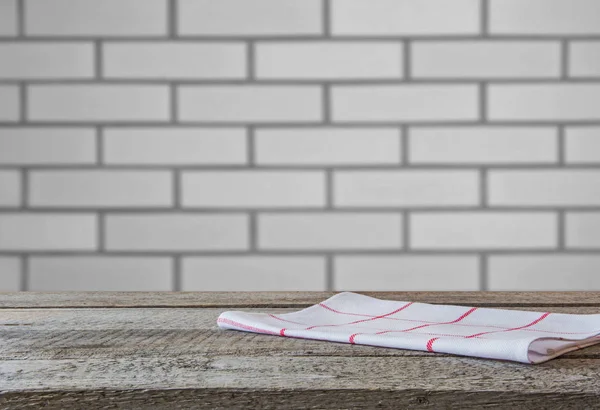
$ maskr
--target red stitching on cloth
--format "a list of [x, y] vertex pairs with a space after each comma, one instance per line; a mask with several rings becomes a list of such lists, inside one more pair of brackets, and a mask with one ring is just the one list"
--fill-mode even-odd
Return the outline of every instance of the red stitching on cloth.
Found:
[[519, 330], [529, 327], [533, 326], [541, 321], [551, 314], [549, 313], [551, 312], [547, 312], [540, 316], [539, 318], [528, 324], [520, 327], [515, 328], [511, 328], [504, 330], [500, 331], [496, 331], [484, 332], [468, 336], [464, 338], [469, 338], [478, 337], [482, 335], [494, 333], [505, 332]]
[[437, 339], [438, 341], [439, 337], [429, 339], [426, 345], [427, 350], [430, 352], [434, 352], [433, 348], [433, 344]]
[[355, 338], [358, 334], [359, 333], [354, 333], [356, 334], [352, 334], [349, 339], [350, 344], [355, 344], [354, 340]]
[[[598, 332], [600, 332], [600, 329], [588, 332], [565, 332], [553, 331], [537, 329], [523, 329], [523, 330], [531, 332], [547, 333], [556, 334], [574, 335], [581, 334], [588, 334]], [[374, 318], [375, 316], [371, 315], [346, 312], [340, 311], [332, 308], [320, 302], [320, 306], [335, 313], [347, 315], [366, 317]], [[469, 324], [457, 323], [456, 326], [467, 327], [483, 327], [494, 328], [504, 330], [510, 330], [511, 328], [500, 326], [480, 324]], [[389, 320], [402, 321], [423, 323], [432, 324], [444, 324], [444, 322], [433, 322], [421, 320], [389, 317], [382, 318], [384, 319]], [[323, 326], [332, 326], [330, 325], [320, 325]], [[463, 336], [457, 336], [460, 337], [465, 337]]]
[[465, 318], [479, 308], [476, 307], [471, 308], [471, 309], [464, 313], [458, 318], [452, 321], [442, 322], [422, 325], [407, 329], [401, 330], [388, 330], [376, 333], [377, 335], [386, 333], [395, 332], [407, 332], [418, 329], [422, 328], [436, 325], [453, 324], [463, 320]]
[[319, 303], [319, 307], [320, 306], [335, 313], [342, 314], [350, 315], [354, 316], [369, 317], [374, 317], [373, 315], [361, 314], [354, 313], [344, 312], [339, 311], [328, 306], [323, 303]]
[[280, 336], [285, 336], [285, 333], [286, 329], [284, 328], [283, 327], [280, 331]]
[[223, 318], [218, 318], [217, 322], [229, 324], [247, 330], [259, 333], [262, 333], [276, 335], [281, 334], [267, 330], [258, 328], [251, 326], [246, 325], [229, 319]]
[[275, 319], [286, 322], [301, 325], [307, 325], [304, 323], [302, 323], [289, 320], [285, 319], [279, 317], [274, 315], [275, 314], [269, 314], [267, 315]]
[[382, 315], [378, 316], [374, 316], [367, 319], [363, 319], [352, 322], [340, 324], [320, 325], [310, 326], [304, 330], [311, 330], [318, 327], [333, 327], [349, 325], [371, 321], [377, 320], [383, 318], [385, 318], [389, 316], [397, 313], [405, 309], [415, 302], [409, 302], [403, 306], [389, 313]]

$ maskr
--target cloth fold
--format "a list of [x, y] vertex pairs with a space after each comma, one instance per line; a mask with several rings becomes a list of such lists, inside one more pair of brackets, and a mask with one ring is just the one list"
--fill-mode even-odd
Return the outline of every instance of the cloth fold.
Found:
[[222, 313], [216, 322], [220, 328], [289, 337], [374, 346], [435, 352], [536, 364], [547, 361], [570, 351], [580, 349], [600, 342], [600, 314], [567, 314], [445, 305], [384, 300], [350, 292], [342, 292], [320, 303], [296, 312], [279, 314], [230, 311]]

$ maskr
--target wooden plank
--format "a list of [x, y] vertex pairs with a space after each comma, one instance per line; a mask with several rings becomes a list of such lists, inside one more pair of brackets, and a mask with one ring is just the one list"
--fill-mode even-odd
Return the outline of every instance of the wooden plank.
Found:
[[[267, 355], [284, 358], [292, 356], [314, 357], [316, 361], [321, 356], [375, 357], [431, 357], [431, 353], [420, 351], [375, 347], [281, 337], [218, 329], [202, 330], [169, 329], [165, 330], [147, 329], [130, 330], [118, 329], [76, 331], [38, 330], [26, 332], [14, 331], [5, 331], [0, 333], [0, 360], [58, 360], [69, 359], [76, 360], [92, 358], [96, 359], [169, 357], [174, 359], [184, 356], [198, 357], [216, 355]], [[554, 360], [578, 358], [600, 359], [600, 344], [565, 354]], [[450, 356], [439, 352], [438, 355]]]
[[[53, 293], [21, 292], [19, 293], [0, 293], [0, 308], [29, 308], [86, 307], [90, 308], [113, 307], [228, 307], [232, 308], [251, 307], [290, 307], [301, 308], [320, 302], [335, 294], [337, 292], [75, 292]], [[360, 292], [360, 293], [383, 299], [432, 303], [496, 307], [519, 306], [542, 306], [549, 307], [572, 306], [600, 306], [600, 292]]]
[[[80, 331], [90, 329], [100, 330], [107, 329], [206, 329], [216, 328], [216, 320], [221, 313], [230, 309], [226, 308], [207, 308], [203, 309], [189, 308], [171, 308], [167, 309], [155, 308], [103, 309], [76, 308], [72, 309], [8, 309], [0, 311], [0, 329], [7, 327], [20, 327], [28, 331], [35, 329], [52, 329]], [[600, 314], [600, 308], [583, 306], [584, 307], [557, 307], [550, 310], [555, 313], [590, 314]], [[296, 311], [296, 309], [244, 308], [243, 312], [288, 313]], [[510, 310], [523, 310], [545, 312], [544, 308], [539, 306], [527, 306], [525, 307], [509, 307]]]
[[253, 409], [277, 410], [284, 409], [338, 409], [342, 408], [363, 409], [479, 409], [483, 408], [537, 410], [598, 409], [598, 395], [586, 393], [577, 393], [566, 395], [559, 392], [552, 393], [472, 392], [467, 393], [447, 391], [415, 390], [391, 391], [376, 389], [343, 389], [279, 390], [199, 389], [180, 389], [156, 390], [149, 389], [137, 390], [119, 390], [111, 389], [88, 391], [84, 390], [53, 392], [0, 393], [0, 406], [14, 410], [21, 409], [43, 408], [47, 410], [80, 409], [109, 409], [120, 408], [132, 410], [208, 409], [206, 410]]
[[[216, 354], [223, 355], [234, 355], [269, 354], [276, 356], [296, 355], [313, 357], [325, 355], [342, 356], [431, 356], [426, 352], [388, 349], [277, 337], [234, 331], [219, 330], [215, 320], [225, 309], [157, 308], [103, 309], [8, 309], [0, 312], [0, 360], [45, 359], [49, 360], [70, 359], [133, 357], [174, 357], [186, 354], [197, 356]], [[562, 356], [567, 358], [576, 357], [600, 358], [600, 346], [594, 346]], [[561, 307], [552, 310], [561, 313], [576, 313], [583, 314], [598, 313], [600, 309], [592, 307]], [[243, 309], [250, 312], [288, 313], [296, 310], [295, 309]], [[540, 307], [528, 307], [524, 310], [540, 310]]]
[[[64, 405], [78, 395], [86, 402], [86, 408], [97, 408], [109, 404], [112, 400], [103, 396], [126, 396], [127, 407], [155, 402], [174, 407], [184, 405], [208, 408], [205, 398], [214, 406], [217, 399], [226, 399], [219, 404], [234, 408], [245, 402], [272, 408], [270, 401], [263, 401], [266, 393], [287, 393], [287, 401], [278, 400], [280, 404], [293, 404], [288, 393], [292, 393], [297, 407], [340, 407], [342, 402], [351, 407], [376, 408], [382, 397], [396, 399], [394, 409], [426, 404], [432, 408], [470, 408], [493, 404], [521, 408], [541, 408], [551, 400], [560, 400], [561, 407], [569, 403], [580, 408], [594, 408], [600, 393], [600, 361], [587, 359], [552, 361], [536, 366], [472, 358], [435, 356], [430, 357], [338, 357], [320, 357], [318, 361], [311, 357], [229, 356], [170, 358], [59, 360], [17, 360], [0, 362], [0, 370], [3, 380], [0, 406], [40, 403], [41, 397], [56, 407]], [[197, 396], [171, 394], [173, 389], [179, 390], [192, 389]], [[357, 399], [357, 393], [368, 393], [362, 401], [349, 402]], [[206, 396], [210, 391], [211, 399]]]

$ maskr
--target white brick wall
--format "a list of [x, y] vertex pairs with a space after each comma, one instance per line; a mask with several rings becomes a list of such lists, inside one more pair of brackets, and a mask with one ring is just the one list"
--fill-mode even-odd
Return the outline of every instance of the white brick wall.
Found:
[[596, 126], [597, 127], [568, 127], [565, 132], [566, 136], [565, 156], [565, 160], [570, 163], [600, 163], [600, 127]]
[[32, 36], [80, 36], [84, 37], [101, 36], [111, 37], [118, 36], [136, 36], [164, 35], [167, 31], [167, 0], [54, 0], [50, 1], [42, 0], [25, 0], [25, 33]]
[[134, 122], [138, 121], [159, 122], [167, 121], [170, 117], [169, 101], [170, 96], [168, 88], [162, 85], [31, 85], [28, 90], [29, 105], [28, 112], [30, 121], [65, 122]]
[[489, 178], [489, 203], [493, 206], [526, 206], [530, 205], [542, 207], [547, 206], [600, 206], [600, 170], [553, 170], [524, 170], [490, 171]]
[[76, 213], [72, 214], [54, 213], [20, 213], [10, 212], [0, 214], [0, 251], [60, 251], [92, 251], [97, 249], [97, 217], [89, 213]]
[[455, 0], [451, 2], [440, 0], [421, 0], [417, 2], [409, 0], [331, 0], [332, 14], [332, 30], [335, 35], [346, 36], [382, 36], [405, 35], [469, 35], [478, 34], [480, 29], [480, 2], [476, 0]]
[[490, 15], [489, 24], [491, 34], [523, 34], [586, 35], [600, 34], [600, 4], [595, 0], [489, 0]]
[[570, 52], [569, 67], [569, 74], [573, 77], [600, 77], [600, 41], [578, 41], [570, 43], [569, 54]]
[[479, 263], [477, 257], [469, 256], [386, 256], [340, 256], [335, 258], [334, 279], [334, 285], [337, 290], [356, 291], [387, 291], [391, 289], [406, 291], [440, 291], [463, 290], [479, 290]]
[[248, 234], [247, 219], [246, 215], [230, 214], [174, 214], [170, 213], [162, 214], [147, 213], [149, 214], [111, 214], [107, 215], [104, 228], [106, 233], [106, 248], [111, 251], [132, 251], [149, 252], [172, 251], [233, 251], [246, 250], [248, 246]]
[[254, 0], [250, 2], [245, 0], [178, 0], [178, 26], [180, 35], [233, 36], [260, 36], [275, 35], [282, 36], [305, 35], [317, 35], [322, 33], [322, 0]]
[[16, 171], [7, 170], [7, 171], [0, 170], [0, 207], [15, 207], [21, 204], [21, 181], [20, 174]]
[[445, 41], [439, 42], [419, 41], [412, 44], [412, 60], [411, 73], [416, 78], [459, 78], [463, 79], [498, 78], [558, 78], [561, 70], [560, 51], [560, 43], [555, 41], [526, 42], [522, 41], [493, 41], [459, 42]]
[[0, 79], [19, 79], [23, 78], [46, 79], [92, 78], [94, 74], [93, 43], [51, 43], [45, 42], [15, 43], [0, 43]]
[[94, 163], [96, 159], [96, 147], [95, 132], [94, 128], [72, 127], [68, 128], [60, 127], [43, 127], [39, 128], [23, 127], [0, 127], [0, 165], [81, 165]]
[[19, 291], [21, 286], [20, 280], [21, 268], [21, 263], [18, 257], [0, 257], [0, 292], [12, 292]]
[[182, 43], [172, 42], [139, 42], [131, 43], [112, 42], [104, 45], [103, 54], [103, 73], [107, 78], [190, 79], [240, 79], [246, 77], [246, 48], [244, 43], [198, 43], [186, 42]]
[[61, 257], [51, 256], [53, 257], [33, 257], [29, 262], [29, 286], [32, 291], [84, 291], [91, 288], [101, 291], [163, 291], [170, 290], [172, 285], [172, 269], [173, 263], [171, 258], [162, 257]]
[[490, 290], [509, 291], [587, 291], [600, 290], [600, 276], [598, 272], [600, 265], [600, 256], [596, 255], [572, 254], [568, 255], [536, 255], [494, 256], [490, 257], [489, 286]]
[[299, 249], [303, 250], [352, 249], [399, 249], [402, 245], [402, 219], [400, 215], [392, 213], [305, 213], [303, 214], [267, 214], [259, 216], [258, 225], [258, 248], [266, 250], [288, 250]]
[[587, 248], [591, 249], [596, 248], [600, 248], [600, 212], [569, 212], [566, 216], [566, 246], [570, 248], [575, 248], [579, 249], [583, 248]]
[[332, 117], [334, 122], [366, 122], [370, 123], [383, 122], [464, 121], [474, 121], [478, 115], [478, 109], [477, 105], [478, 93], [476, 86], [472, 85], [398, 85], [390, 84], [374, 86], [334, 86], [332, 90]]
[[7, 85], [0, 85], [0, 121], [13, 122], [18, 120], [20, 115], [20, 101], [19, 90], [17, 86]]
[[414, 127], [410, 129], [410, 144], [409, 161], [414, 164], [541, 164], [556, 163], [559, 157], [557, 133], [556, 127], [500, 127], [480, 126], [458, 127]]
[[398, 79], [403, 77], [402, 43], [396, 42], [321, 42], [281, 42], [259, 43], [256, 48], [256, 76], [261, 79]]
[[400, 164], [402, 155], [401, 140], [401, 132], [394, 128], [357, 128], [329, 127], [327, 128], [271, 128], [257, 129], [255, 143], [255, 158], [257, 163], [261, 165], [296, 166], [304, 165], [308, 166], [363, 165], [375, 164], [382, 165]]
[[135, 208], [156, 207], [167, 207], [173, 205], [172, 190], [173, 177], [170, 172], [160, 171], [73, 171], [47, 170], [31, 172], [29, 178], [29, 205], [33, 207], [90, 207], [94, 208], [107, 207], [131, 207]]
[[326, 266], [324, 257], [306, 257], [272, 256], [264, 257], [256, 256], [212, 257], [191, 257], [183, 259], [182, 276], [182, 289], [186, 291], [322, 291], [326, 289]]
[[557, 219], [555, 214], [548, 212], [526, 213], [508, 212], [504, 213], [498, 212], [451, 213], [447, 212], [431, 213], [413, 213], [410, 218], [411, 241], [410, 246], [415, 249], [445, 249], [449, 250], [488, 249], [550, 249], [556, 247], [557, 227]]
[[491, 84], [488, 89], [488, 115], [490, 120], [509, 121], [519, 122], [524, 121], [583, 121], [600, 120], [600, 110], [596, 107], [600, 106], [600, 83], [586, 83], [566, 84], [549, 83], [545, 84]]
[[113, 127], [104, 129], [103, 150], [103, 156], [105, 164], [138, 165], [239, 165], [247, 163], [247, 155], [246, 132], [243, 128], [149, 128], [118, 128]]
[[476, 206], [479, 202], [479, 175], [474, 171], [453, 170], [435, 171], [340, 171], [335, 174], [334, 185], [334, 205], [341, 207], [429, 207]]
[[0, 0], [0, 36], [4, 37], [5, 36], [9, 37], [17, 35], [18, 30], [17, 25], [17, 0]]
[[325, 177], [323, 172], [319, 171], [290, 172], [274, 171], [228, 171], [210, 172], [205, 171], [183, 173], [181, 183], [183, 195], [182, 200], [183, 207], [227, 208], [250, 208], [323, 207], [325, 203]]
[[322, 112], [320, 88], [313, 86], [245, 86], [207, 86], [183, 87], [179, 89], [180, 120], [184, 122], [192, 121], [226, 123], [281, 122], [311, 122], [320, 121]]
[[600, 215], [600, 1], [591, 0], [0, 0], [0, 290], [460, 290], [599, 289]]

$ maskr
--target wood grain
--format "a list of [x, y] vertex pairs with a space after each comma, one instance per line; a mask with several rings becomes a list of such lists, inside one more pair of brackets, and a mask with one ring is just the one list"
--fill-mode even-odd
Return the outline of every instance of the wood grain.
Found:
[[[154, 308], [108, 309], [51, 309], [45, 310], [19, 309], [0, 311], [0, 360], [44, 359], [48, 360], [97, 358], [178, 356], [189, 354], [196, 356], [220, 354], [239, 355], [262, 354], [276, 356], [390, 356], [431, 356], [426, 352], [330, 343], [278, 337], [217, 329], [216, 319], [225, 309], [199, 309], [185, 308], [163, 309]], [[600, 345], [569, 353], [563, 357], [600, 358]], [[575, 313], [582, 314], [597, 313], [600, 309], [588, 307], [563, 307], [552, 309], [559, 313]], [[249, 312], [289, 313], [296, 309], [244, 309]], [[539, 310], [539, 307], [528, 307], [524, 310]]]
[[[330, 292], [78, 292], [44, 293], [32, 292], [0, 293], [0, 308], [28, 308], [109, 307], [113, 308], [126, 307], [225, 307], [233, 308], [250, 307], [278, 307], [303, 308], [322, 301], [336, 293]], [[549, 307], [572, 306], [600, 306], [600, 292], [359, 292], [364, 294], [383, 299], [431, 303], [499, 307], [518, 306], [542, 306]]]
[[[517, 363], [424, 352], [296, 339], [217, 329], [216, 318], [225, 310], [236, 310], [287, 313], [324, 300], [332, 294], [304, 292], [280, 293], [167, 293], [112, 293], [0, 294], [0, 408], [125, 408], [129, 409], [214, 408], [486, 408], [600, 408], [600, 344], [573, 352], [536, 366]], [[496, 307], [536, 311], [588, 314], [600, 313], [600, 292], [564, 293], [409, 292], [368, 294], [387, 299]]]

